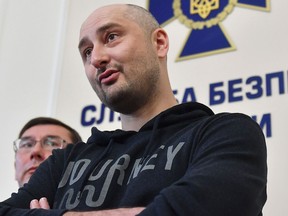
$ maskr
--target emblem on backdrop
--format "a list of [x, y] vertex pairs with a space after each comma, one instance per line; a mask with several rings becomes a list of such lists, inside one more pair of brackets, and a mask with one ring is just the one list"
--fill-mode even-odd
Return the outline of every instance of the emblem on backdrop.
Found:
[[183, 25], [190, 29], [190, 31], [184, 44], [182, 49], [179, 48], [179, 53], [176, 61], [184, 60], [231, 51], [236, 50], [236, 48], [223, 26], [222, 21], [230, 15], [235, 7], [243, 7], [257, 10], [270, 11], [270, 0], [148, 0], [148, 9], [155, 17], [162, 27], [177, 19]]

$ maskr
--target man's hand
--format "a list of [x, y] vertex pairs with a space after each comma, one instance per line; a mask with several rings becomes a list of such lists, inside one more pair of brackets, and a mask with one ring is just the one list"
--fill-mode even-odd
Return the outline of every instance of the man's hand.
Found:
[[46, 198], [44, 197], [42, 198], [38, 201], [37, 199], [32, 200], [30, 203], [30, 209], [40, 208], [45, 209], [50, 209], [50, 207]]
[[67, 212], [62, 216], [124, 216], [122, 215], [129, 216], [134, 216], [138, 214], [145, 209], [143, 208], [145, 207], [134, 207], [132, 208], [121, 208], [108, 210], [104, 210], [87, 212]]

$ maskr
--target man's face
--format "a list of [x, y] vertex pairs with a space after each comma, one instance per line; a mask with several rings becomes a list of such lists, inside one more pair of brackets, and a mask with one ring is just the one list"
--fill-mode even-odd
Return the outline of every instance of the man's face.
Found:
[[99, 9], [88, 18], [82, 26], [80, 33], [80, 38], [79, 49], [84, 65], [88, 80], [102, 102], [115, 111], [126, 114], [132, 113], [153, 97], [158, 83], [160, 70], [156, 46], [152, 39], [152, 35], [145, 34], [144, 30], [135, 22], [122, 15], [125, 7], [119, 7], [112, 6]]
[[24, 132], [21, 138], [29, 138], [33, 139], [37, 141], [36, 145], [28, 150], [22, 151], [24, 150], [18, 150], [15, 154], [15, 178], [19, 185], [19, 186], [23, 186], [24, 183], [27, 183], [30, 178], [40, 164], [52, 154], [52, 150], [46, 149], [41, 144], [39, 141], [46, 137], [58, 137], [66, 141], [66, 143], [73, 143], [69, 135], [71, 133], [67, 129], [61, 126], [55, 125], [35, 125]]

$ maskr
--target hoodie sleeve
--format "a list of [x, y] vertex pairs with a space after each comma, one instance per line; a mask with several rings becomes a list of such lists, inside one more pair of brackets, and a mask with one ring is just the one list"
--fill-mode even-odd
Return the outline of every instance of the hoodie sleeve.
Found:
[[[51, 155], [47, 160], [43, 162], [32, 176], [27, 184], [20, 188], [17, 193], [13, 193], [10, 198], [0, 203], [0, 215], [10, 216], [31, 216], [35, 215], [48, 216], [55, 216], [62, 215], [66, 210], [60, 210], [52, 209], [54, 210], [34, 209], [30, 209], [30, 201], [34, 199], [39, 199], [43, 197], [47, 198], [50, 206], [52, 206], [54, 201], [55, 192], [58, 184], [56, 183], [59, 181], [63, 167], [64, 162], [62, 157], [58, 157], [56, 162], [54, 155]], [[57, 167], [57, 170], [54, 168]]]
[[203, 126], [202, 126], [197, 135], [191, 135], [197, 138], [191, 138], [191, 145], [197, 145], [197, 150], [189, 149], [191, 156], [190, 164], [184, 176], [172, 185], [162, 190], [139, 216], [158, 215], [163, 215], [167, 216], [172, 215], [207, 216], [261, 216], [263, 207], [266, 201], [267, 166], [266, 161], [267, 157], [265, 140], [261, 128], [250, 117], [240, 114], [225, 114], [223, 115], [217, 115]]

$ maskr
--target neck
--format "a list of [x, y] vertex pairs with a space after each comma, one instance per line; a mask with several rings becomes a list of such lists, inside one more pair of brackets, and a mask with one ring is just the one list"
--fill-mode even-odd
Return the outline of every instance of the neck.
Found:
[[159, 100], [151, 104], [151, 103], [147, 104], [140, 109], [133, 113], [127, 115], [121, 114], [120, 114], [122, 126], [122, 129], [126, 131], [131, 131], [129, 130], [135, 131], [139, 131], [141, 127], [154, 117], [158, 115], [160, 113], [178, 104], [177, 103], [177, 102], [172, 92], [168, 97], [163, 97]]

